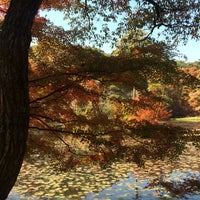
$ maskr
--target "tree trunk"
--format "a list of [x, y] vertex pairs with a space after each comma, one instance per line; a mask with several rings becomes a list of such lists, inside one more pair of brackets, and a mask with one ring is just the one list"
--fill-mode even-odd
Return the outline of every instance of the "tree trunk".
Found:
[[0, 31], [0, 200], [6, 199], [16, 180], [22, 164], [26, 146], [27, 135], [28, 131], [29, 111], [28, 79], [28, 51], [31, 40], [31, 29], [34, 18], [38, 10], [42, 0], [11, 0], [9, 8], [3, 24]]

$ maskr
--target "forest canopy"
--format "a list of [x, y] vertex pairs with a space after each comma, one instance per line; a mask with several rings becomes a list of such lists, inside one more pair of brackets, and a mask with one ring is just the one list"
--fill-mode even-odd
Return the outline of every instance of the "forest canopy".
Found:
[[[148, 127], [153, 130], [152, 125], [169, 118], [173, 114], [172, 107], [178, 105], [173, 102], [178, 96], [167, 94], [173, 91], [174, 86], [179, 84], [180, 88], [187, 86], [191, 90], [196, 87], [199, 81], [196, 77], [182, 71], [173, 59], [173, 51], [170, 52], [171, 46], [162, 42], [158, 42], [151, 38], [138, 42], [132, 42], [133, 34], [129, 38], [126, 34], [118, 44], [118, 48], [111, 55], [107, 55], [98, 49], [63, 43], [62, 34], [59, 34], [52, 37], [42, 38], [37, 45], [32, 47], [30, 53], [30, 73], [29, 77], [30, 83], [30, 101], [31, 111], [30, 116], [31, 144], [40, 147], [42, 143], [50, 151], [70, 152], [78, 157], [78, 160], [83, 159], [83, 155], [89, 160], [102, 162], [107, 161], [116, 156], [127, 157], [139, 163], [144, 161], [139, 158], [134, 158], [136, 152], [131, 156], [129, 155], [131, 151], [129, 146], [125, 147], [123, 141], [132, 138], [133, 142], [138, 136], [143, 138], [141, 127]], [[58, 137], [63, 145], [59, 145], [60, 149], [49, 141]], [[71, 165], [73, 162], [70, 158], [62, 160]], [[162, 133], [168, 132], [171, 129], [165, 128]], [[190, 113], [196, 113], [191, 106]]]
[[[136, 32], [140, 30], [146, 31], [147, 35], [144, 38], [153, 32], [157, 32], [158, 36], [160, 35], [165, 36], [166, 41], [171, 42], [186, 41], [190, 38], [199, 39], [199, 0], [183, 1], [176, 1], [172, 0], [168, 1], [140, 0], [125, 0], [127, 1], [113, 0], [94, 1], [86, 0], [70, 0], [50, 1], [44, 0], [42, 3], [41, 9], [47, 11], [52, 9], [62, 11], [65, 15], [66, 23], [72, 27], [67, 31], [65, 32], [66, 36], [72, 41], [77, 41], [83, 44], [86, 38], [93, 42], [97, 43], [101, 45], [105, 42], [112, 41], [115, 43], [126, 33], [131, 30]], [[5, 0], [0, 0], [0, 10], [2, 15], [5, 14], [9, 1]]]

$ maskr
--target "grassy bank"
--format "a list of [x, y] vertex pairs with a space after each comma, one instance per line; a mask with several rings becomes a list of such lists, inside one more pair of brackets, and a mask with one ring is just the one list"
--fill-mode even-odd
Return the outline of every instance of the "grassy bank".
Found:
[[200, 116], [195, 116], [197, 117], [192, 117], [176, 118], [171, 118], [168, 122], [169, 125], [177, 126], [188, 129], [195, 130], [200, 130]]
[[195, 116], [197, 117], [191, 117], [177, 118], [171, 118], [170, 121], [174, 121], [187, 122], [200, 122], [200, 116]]

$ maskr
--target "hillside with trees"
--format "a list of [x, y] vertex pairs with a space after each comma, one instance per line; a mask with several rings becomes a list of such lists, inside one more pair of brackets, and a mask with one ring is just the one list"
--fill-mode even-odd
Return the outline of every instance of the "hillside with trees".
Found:
[[[168, 100], [169, 104], [169, 107], [172, 111], [172, 116], [170, 117], [182, 117], [195, 116], [199, 116], [200, 114], [199, 106], [200, 104], [199, 94], [200, 90], [199, 91], [200, 84], [199, 79], [200, 81], [200, 76], [199, 62], [197, 61], [192, 63], [188, 63], [181, 61], [177, 61], [177, 66], [181, 74], [182, 74], [179, 79], [177, 76], [177, 83], [173, 85], [169, 84], [170, 85], [156, 85], [156, 87], [155, 92], [161, 94], [165, 95]], [[186, 83], [190, 83], [186, 85], [184, 79], [188, 79]]]

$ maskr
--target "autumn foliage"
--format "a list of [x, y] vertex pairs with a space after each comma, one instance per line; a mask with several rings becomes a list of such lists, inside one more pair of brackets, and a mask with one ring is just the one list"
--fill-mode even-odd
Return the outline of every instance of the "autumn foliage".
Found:
[[[173, 57], [172, 47], [163, 42], [159, 42], [149, 37], [144, 41], [140, 39], [145, 37], [146, 33], [140, 30], [129, 31], [124, 35], [111, 55], [107, 55], [98, 49], [80, 45], [76, 45], [72, 42], [75, 36], [75, 30], [65, 30], [61, 27], [57, 27], [48, 20], [37, 15], [32, 29], [34, 45], [31, 47], [29, 55], [29, 80], [30, 102], [30, 128], [29, 147], [33, 146], [53, 153], [59, 155], [70, 153], [77, 156], [83, 155], [88, 157], [84, 160], [109, 160], [110, 157], [114, 157], [122, 147], [123, 142], [128, 136], [134, 137], [134, 130], [141, 126], [147, 126], [150, 124], [156, 124], [160, 121], [166, 120], [176, 113], [176, 108], [183, 108], [175, 100], [179, 95], [179, 89], [173, 87], [177, 82], [177, 77], [180, 77], [179, 82], [183, 88], [187, 79], [183, 75], [188, 74], [195, 77], [199, 77], [199, 73], [196, 68], [184, 69], [183, 74], [179, 73], [176, 63], [170, 58]], [[84, 5], [70, 1], [52, 1], [50, 5], [49, 1], [44, 1], [41, 9], [49, 9], [52, 5], [58, 10], [64, 7], [82, 9]], [[198, 111], [198, 90], [194, 90], [187, 98], [187, 102], [193, 110]], [[121, 8], [126, 8], [126, 5], [116, 1], [114, 5], [121, 13]], [[1, 14], [6, 8], [7, 0], [1, 5]], [[161, 85], [160, 89], [154, 87], [156, 84]], [[68, 161], [72, 162], [70, 156]], [[167, 92], [163, 92], [167, 87]]]
[[[130, 58], [124, 59], [120, 56], [107, 56], [97, 50], [86, 47], [75, 46], [68, 44], [62, 44], [57, 39], [40, 40], [37, 45], [32, 47], [30, 53], [29, 80], [31, 113], [30, 111], [30, 128], [29, 147], [33, 146], [41, 149], [41, 144], [46, 143], [43, 147], [51, 152], [55, 155], [60, 155], [65, 152], [78, 156], [78, 161], [69, 157], [62, 159], [65, 164], [90, 161], [96, 161], [103, 162], [115, 157], [116, 153], [122, 148], [122, 141], [127, 137], [127, 133], [141, 125], [154, 124], [162, 120], [166, 120], [171, 116], [171, 112], [168, 107], [168, 103], [147, 89], [150, 78], [149, 70], [144, 71], [146, 67], [143, 61], [144, 58], [133, 58], [130, 63]], [[134, 62], [138, 64], [143, 63], [141, 68], [134, 68]], [[155, 64], [150, 58], [153, 72], [155, 69]], [[158, 72], [157, 76], [162, 80], [162, 75]], [[122, 69], [124, 62], [128, 64]], [[80, 157], [83, 154], [85, 158]], [[130, 135], [134, 136], [134, 132]], [[69, 55], [66, 60], [66, 55]]]

